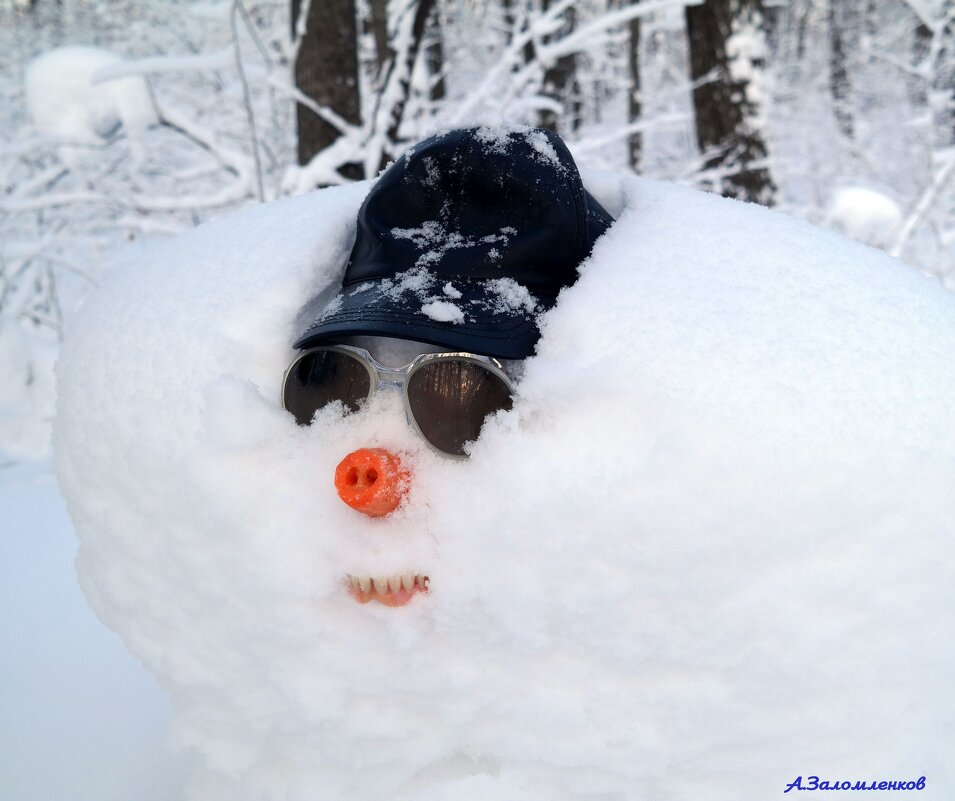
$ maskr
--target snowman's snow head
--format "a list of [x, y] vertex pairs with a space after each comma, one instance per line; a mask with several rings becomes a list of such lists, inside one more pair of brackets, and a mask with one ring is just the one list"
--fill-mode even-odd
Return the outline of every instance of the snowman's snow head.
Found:
[[[613, 220], [584, 186], [572, 157], [559, 136], [543, 129], [510, 126], [453, 130], [429, 138], [402, 155], [375, 183], [358, 211], [355, 239], [339, 291], [329, 299], [325, 290], [305, 308], [320, 308], [294, 346], [302, 351], [287, 369], [282, 386], [282, 404], [304, 426], [331, 403], [347, 414], [357, 412], [383, 389], [400, 390], [406, 419], [433, 452], [452, 458], [464, 459], [488, 417], [512, 409], [516, 369], [501, 362], [530, 357], [539, 338], [538, 317], [555, 305], [559, 292], [574, 283], [580, 265]], [[393, 513], [408, 490], [413, 476], [396, 453], [379, 447], [351, 451], [336, 468], [335, 485], [340, 498], [351, 508], [376, 519]], [[377, 576], [347, 575], [353, 597], [401, 607], [427, 588], [428, 575], [408, 569]], [[370, 351], [350, 342], [356, 337], [372, 339], [379, 353], [394, 337], [407, 355], [385, 364]]]
[[[247, 210], [197, 229], [111, 276], [73, 323], [59, 363], [58, 472], [80, 538], [79, 577], [98, 614], [163, 681], [176, 701], [178, 738], [204, 755], [193, 798], [226, 799], [666, 799], [746, 800], [779, 795], [796, 776], [951, 782], [954, 649], [946, 628], [955, 595], [955, 443], [955, 302], [939, 286], [885, 256], [781, 215], [683, 189], [617, 176], [588, 175], [587, 186], [618, 219], [581, 267], [580, 278], [539, 321], [542, 337], [514, 383], [513, 406], [488, 418], [466, 461], [440, 457], [407, 425], [401, 392], [379, 391], [356, 414], [330, 403], [303, 427], [281, 406], [281, 382], [303, 324], [301, 298], [338, 294], [367, 184], [328, 190]], [[372, 518], [342, 504], [333, 482], [342, 458], [361, 448], [389, 449], [413, 475], [404, 503], [384, 518]], [[431, 591], [400, 608], [354, 603], [343, 577], [400, 575], [427, 574]], [[389, 367], [415, 357], [354, 340]]]

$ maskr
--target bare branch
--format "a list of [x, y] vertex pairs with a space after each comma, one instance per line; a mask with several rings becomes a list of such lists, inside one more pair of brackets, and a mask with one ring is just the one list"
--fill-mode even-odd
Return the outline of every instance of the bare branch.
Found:
[[221, 166], [234, 175], [238, 176], [244, 173], [243, 159], [241, 155], [220, 145], [212, 134], [195, 125], [184, 115], [179, 115], [177, 111], [167, 107], [159, 115], [160, 125], [166, 127], [184, 137], [213, 156]]
[[901, 225], [894, 244], [888, 252], [898, 258], [914, 232], [931, 210], [933, 205], [942, 189], [955, 169], [955, 151], [949, 151], [937, 170], [908, 215]]
[[264, 190], [261, 163], [258, 148], [258, 139], [254, 111], [251, 104], [250, 91], [243, 64], [238, 28], [236, 18], [242, 0], [233, 0], [230, 12], [230, 24], [233, 36], [233, 43], [235, 55], [235, 62], [241, 84], [244, 104], [250, 133], [250, 143], [255, 169], [255, 179], [256, 197], [261, 203], [264, 199]]
[[362, 129], [349, 123], [328, 107], [320, 104], [293, 85], [286, 83], [272, 73], [265, 78], [268, 85], [305, 107], [329, 124], [336, 128], [345, 137]]

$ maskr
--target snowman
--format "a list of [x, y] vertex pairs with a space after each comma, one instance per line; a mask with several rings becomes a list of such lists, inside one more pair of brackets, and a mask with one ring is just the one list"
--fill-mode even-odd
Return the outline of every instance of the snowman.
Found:
[[[421, 143], [388, 170], [369, 193], [358, 212], [356, 239], [340, 290], [325, 306], [294, 346], [302, 351], [286, 371], [281, 400], [300, 425], [309, 425], [317, 412], [336, 402], [343, 412], [355, 413], [381, 389], [400, 390], [407, 422], [434, 453], [453, 459], [464, 459], [488, 416], [511, 409], [520, 362], [532, 354], [539, 335], [535, 319], [555, 305], [558, 293], [576, 280], [578, 266], [589, 255], [595, 240], [609, 228], [613, 218], [583, 186], [574, 161], [560, 138], [543, 130], [528, 130], [513, 138], [488, 128], [450, 131]], [[361, 448], [347, 455], [336, 468], [334, 482], [339, 496], [350, 508], [375, 518], [393, 513], [413, 481], [398, 455], [384, 448]], [[428, 587], [428, 576], [416, 571], [374, 577], [348, 574], [348, 586], [356, 600], [402, 606]], [[374, 356], [388, 353], [389, 367]]]
[[113, 273], [75, 319], [58, 365], [57, 473], [80, 539], [78, 577], [97, 614], [156, 675], [175, 703], [172, 742], [198, 754], [189, 800], [315, 801], [328, 799], [595, 799], [751, 801], [818, 789], [853, 798], [853, 790], [917, 790], [921, 798], [951, 798], [955, 651], [948, 626], [955, 594], [955, 302], [939, 285], [879, 253], [780, 214], [680, 188], [609, 173], [580, 172], [559, 137], [540, 129], [506, 126], [445, 132], [415, 146], [376, 180], [252, 208], [203, 226]]

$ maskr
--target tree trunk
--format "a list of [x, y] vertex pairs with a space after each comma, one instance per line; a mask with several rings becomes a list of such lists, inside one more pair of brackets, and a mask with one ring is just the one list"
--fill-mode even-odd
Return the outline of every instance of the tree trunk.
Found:
[[[560, 57], [545, 69], [543, 80], [542, 95], [552, 100], [561, 110], [546, 108], [540, 111], [538, 124], [542, 128], [557, 132], [562, 117], [569, 116], [569, 125], [564, 127], [574, 131], [579, 128], [581, 112], [579, 96], [580, 92], [576, 76], [576, 55], [572, 53]], [[571, 34], [575, 30], [576, 20], [575, 10], [571, 5], [564, 14], [563, 24], [557, 33], [545, 37], [545, 42], [550, 42]], [[542, 9], [546, 13], [550, 4], [549, 0], [543, 0]]]
[[[334, 112], [347, 122], [356, 125], [360, 124], [360, 112], [357, 47], [357, 29], [354, 0], [311, 0], [304, 32], [300, 41], [295, 66], [295, 81], [299, 90], [322, 106]], [[297, 108], [298, 142], [298, 162], [304, 166], [318, 153], [335, 142], [340, 136], [339, 130], [300, 103]], [[339, 170], [344, 177], [358, 179], [364, 177], [361, 164], [347, 164]], [[301, 0], [293, 0], [293, 27], [297, 22]]]
[[776, 189], [767, 166], [768, 150], [760, 124], [763, 100], [753, 79], [763, 71], [765, 58], [765, 31], [762, 0], [706, 0], [704, 4], [686, 8], [686, 19], [698, 144], [705, 158], [705, 169], [711, 176], [708, 181], [711, 188], [726, 196], [767, 205], [773, 205]]
[[933, 67], [933, 89], [932, 94], [935, 99], [936, 144], [940, 147], [949, 147], [955, 145], [955, 24], [951, 20], [953, 9], [952, 0], [945, 0], [940, 10], [940, 29], [934, 34], [940, 38], [937, 55]]
[[[517, 34], [521, 33], [526, 25], [526, 21], [519, 21], [514, 10], [514, 5], [517, 0], [502, 0], [502, 4], [505, 28], [507, 32], [507, 41], [509, 45]], [[524, 46], [523, 51], [525, 65], [533, 61], [535, 57], [535, 49], [533, 41], [529, 40]], [[516, 69], [520, 69], [519, 65]]]
[[926, 22], [919, 17], [913, 18], [912, 62], [918, 73], [910, 77], [907, 86], [908, 98], [916, 110], [925, 109], [931, 122], [931, 140], [933, 149], [944, 149], [955, 145], [955, 25], [951, 22], [955, 14], [955, 1], [943, 0], [930, 21]]
[[435, 7], [435, 0], [418, 0], [414, 4], [414, 13], [411, 24], [410, 39], [404, 53], [396, 52], [392, 60], [384, 85], [385, 91], [389, 91], [392, 82], [396, 77], [399, 88], [397, 98], [391, 109], [391, 118], [387, 131], [388, 140], [393, 143], [398, 141], [401, 123], [410, 93], [412, 72], [423, 41], [426, 23]]
[[427, 73], [431, 82], [429, 96], [432, 101], [443, 100], [446, 94], [445, 80], [443, 75], [444, 65], [443, 36], [439, 9], [435, 7], [428, 24], [428, 32], [427, 36], [428, 42], [425, 54]]
[[[628, 70], [629, 74], [629, 98], [628, 119], [631, 124], [639, 122], [642, 114], [641, 91], [641, 80], [639, 64], [641, 32], [641, 25], [640, 18], [636, 17], [629, 22]], [[628, 159], [630, 168], [635, 172], [639, 172], [643, 148], [643, 135], [641, 131], [633, 131], [628, 137]]]
[[387, 0], [370, 0], [370, 23], [375, 45], [377, 69], [379, 77], [382, 76], [391, 54], [389, 50], [388, 37]]
[[845, 16], [838, 14], [836, 1], [832, 0], [828, 14], [829, 50], [829, 86], [833, 104], [833, 110], [839, 130], [847, 139], [853, 139], [854, 127], [851, 105], [851, 88], [847, 63], [843, 26]]
[[[920, 21], [915, 27], [913, 34], [912, 51], [912, 64], [918, 67], [922, 65], [924, 61], [930, 57], [933, 36], [930, 28]], [[918, 111], [929, 107], [929, 82], [925, 81], [921, 75], [910, 75], [907, 84], [907, 89], [910, 103]]]
[[810, 16], [812, 12], [812, 3], [804, 1], [796, 3], [791, 13], [793, 14], [796, 20], [796, 56], [798, 61], [802, 61], [805, 55], [807, 35], [810, 25]]

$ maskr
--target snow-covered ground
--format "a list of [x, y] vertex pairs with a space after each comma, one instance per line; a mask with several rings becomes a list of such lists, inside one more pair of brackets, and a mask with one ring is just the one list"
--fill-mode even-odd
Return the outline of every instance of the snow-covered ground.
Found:
[[158, 688], [154, 678], [128, 654], [117, 636], [104, 628], [95, 618], [77, 584], [74, 563], [76, 540], [60, 494], [47, 465], [39, 464], [0, 471], [0, 530], [4, 551], [0, 566], [0, 785], [0, 798], [23, 801], [166, 801], [180, 795], [184, 764], [170, 756], [164, 746], [164, 733], [170, 714], [168, 697]]

